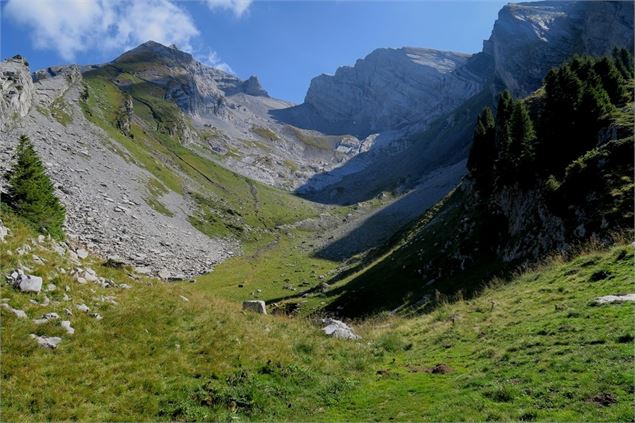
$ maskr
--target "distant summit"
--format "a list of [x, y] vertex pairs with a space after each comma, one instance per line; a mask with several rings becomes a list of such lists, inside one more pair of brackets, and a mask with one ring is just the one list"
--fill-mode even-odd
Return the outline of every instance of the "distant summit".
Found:
[[192, 55], [186, 52], [180, 50], [173, 44], [169, 47], [154, 41], [148, 41], [135, 48], [124, 53], [114, 60], [113, 63], [149, 62], [159, 62], [168, 65], [183, 65], [191, 63], [195, 60]]

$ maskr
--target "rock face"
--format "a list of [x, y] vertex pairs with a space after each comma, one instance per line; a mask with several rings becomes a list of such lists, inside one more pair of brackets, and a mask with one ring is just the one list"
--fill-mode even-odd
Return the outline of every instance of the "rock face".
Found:
[[408, 47], [397, 49], [377, 49], [351, 67], [339, 67], [334, 75], [321, 75], [313, 79], [302, 105], [280, 112], [280, 117], [296, 125], [335, 134], [352, 134], [363, 137], [373, 133], [395, 128], [417, 121], [429, 121], [456, 107], [479, 90], [483, 82], [480, 77], [462, 68], [471, 55], [466, 54]]
[[243, 301], [242, 305], [242, 309], [247, 311], [251, 311], [255, 312], [259, 314], [267, 314], [265, 302], [260, 300], [250, 300], [248, 301]]
[[544, 2], [509, 4], [501, 9], [489, 40], [484, 43], [483, 52], [494, 59], [496, 76], [517, 96], [524, 96], [536, 89], [549, 69], [561, 63], [573, 54], [606, 55], [614, 47], [625, 47], [632, 51], [633, 39], [633, 17], [634, 11], [632, 2], [580, 2], [550, 1]]
[[14, 123], [14, 121], [27, 115], [31, 107], [33, 98], [34, 91], [33, 84], [26, 60], [20, 56], [16, 56], [4, 62], [0, 72], [0, 130]]

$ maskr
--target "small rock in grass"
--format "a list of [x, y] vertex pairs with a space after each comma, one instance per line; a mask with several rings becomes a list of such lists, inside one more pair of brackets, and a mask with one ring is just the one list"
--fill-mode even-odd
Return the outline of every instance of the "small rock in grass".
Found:
[[244, 310], [251, 311], [255, 312], [259, 314], [267, 314], [265, 302], [261, 300], [249, 300], [247, 301], [243, 301], [242, 305], [242, 309]]
[[12, 308], [9, 304], [3, 303], [1, 305], [0, 303], [0, 307], [4, 308], [15, 315], [18, 318], [27, 318], [27, 317], [26, 313], [22, 310]]
[[40, 292], [42, 287], [42, 278], [37, 276], [31, 275], [26, 274], [22, 269], [17, 269], [10, 274], [7, 278], [11, 285], [23, 292]]
[[34, 334], [30, 334], [31, 338], [35, 339], [38, 344], [42, 347], [44, 348], [55, 349], [62, 340], [62, 338], [58, 337], [53, 337], [39, 336]]
[[88, 251], [83, 248], [80, 248], [76, 250], [76, 253], [79, 259], [86, 259], [88, 256]]
[[71, 327], [71, 322], [67, 320], [63, 320], [65, 321], [61, 321], [60, 326], [65, 329], [68, 334], [70, 335], [74, 334], [75, 330], [75, 329]]
[[179, 296], [183, 301], [188, 302], [189, 302], [189, 299], [186, 297], [182, 295], [179, 295]]
[[327, 325], [321, 329], [326, 335], [341, 339], [347, 339], [352, 340], [361, 339], [361, 337], [353, 332], [352, 328], [347, 325], [341, 321], [332, 318], [322, 319], [322, 322]]
[[89, 307], [84, 304], [78, 304], [77, 306], [76, 304], [76, 309], [83, 312], [88, 312], [90, 310]]
[[618, 303], [631, 302], [635, 302], [635, 294], [627, 294], [623, 295], [610, 295], [599, 297], [593, 300], [592, 305], [598, 305]]

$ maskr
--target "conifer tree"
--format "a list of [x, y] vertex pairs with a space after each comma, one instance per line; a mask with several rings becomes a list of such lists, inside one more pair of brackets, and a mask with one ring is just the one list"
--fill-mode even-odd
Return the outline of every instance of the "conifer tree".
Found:
[[468, 169], [471, 175], [475, 180], [479, 188], [483, 189], [490, 184], [494, 171], [494, 165], [496, 158], [495, 131], [495, 122], [493, 114], [489, 107], [485, 107], [478, 117], [474, 132], [472, 149], [471, 149], [467, 164]]
[[45, 172], [45, 168], [34, 149], [28, 137], [22, 135], [16, 152], [17, 158], [16, 164], [8, 174], [8, 206], [33, 225], [35, 229], [43, 233], [47, 233], [58, 239], [64, 238], [62, 226], [65, 218], [65, 210], [54, 193], [53, 184]]

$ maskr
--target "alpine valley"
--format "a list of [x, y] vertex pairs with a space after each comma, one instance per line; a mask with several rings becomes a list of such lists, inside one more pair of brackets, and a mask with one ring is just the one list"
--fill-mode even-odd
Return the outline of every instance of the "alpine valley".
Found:
[[417, 47], [379, 48], [333, 74], [314, 77], [301, 105], [271, 97], [255, 75], [245, 79], [199, 62], [190, 53], [149, 40], [106, 63], [30, 69], [28, 59], [20, 55], [0, 61], [0, 202], [1, 421], [633, 421], [635, 356], [634, 217], [634, 2], [539, 1], [504, 5], [481, 52], [470, 54]]

